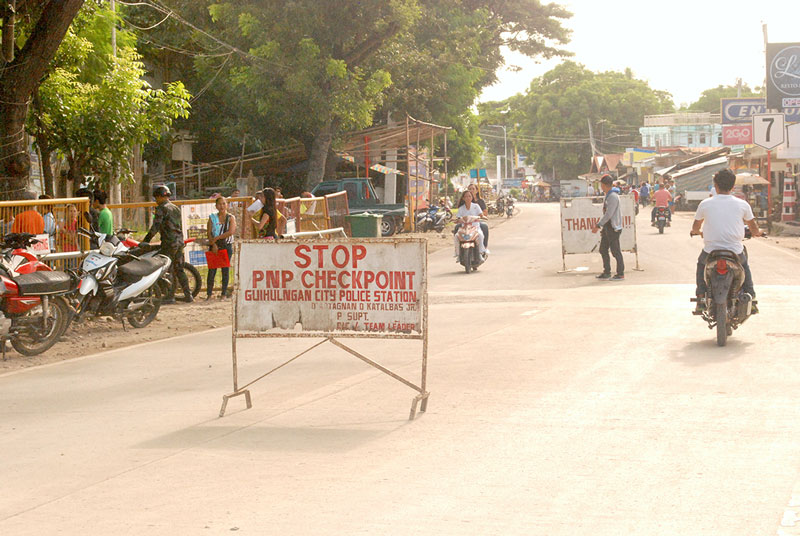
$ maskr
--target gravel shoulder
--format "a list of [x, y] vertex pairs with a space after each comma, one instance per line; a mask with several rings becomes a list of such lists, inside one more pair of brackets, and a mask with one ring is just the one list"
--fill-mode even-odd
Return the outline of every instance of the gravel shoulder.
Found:
[[[121, 322], [103, 318], [96, 320], [87, 320], [79, 324], [73, 324], [63, 338], [48, 351], [38, 356], [28, 357], [18, 354], [7, 344], [6, 360], [0, 360], [0, 374], [11, 372], [30, 367], [55, 363], [92, 354], [142, 343], [160, 340], [226, 326], [231, 324], [232, 312], [231, 300], [220, 300], [215, 297], [207, 302], [204, 298], [204, 291], [192, 304], [181, 303], [162, 307], [155, 321], [144, 329], [134, 329], [126, 324], [127, 329], [123, 331]], [[407, 233], [402, 236], [420, 237], [427, 239], [429, 253], [448, 247], [452, 247], [452, 226], [448, 226], [443, 233]], [[491, 216], [488, 225], [493, 228], [504, 223], [506, 218]]]

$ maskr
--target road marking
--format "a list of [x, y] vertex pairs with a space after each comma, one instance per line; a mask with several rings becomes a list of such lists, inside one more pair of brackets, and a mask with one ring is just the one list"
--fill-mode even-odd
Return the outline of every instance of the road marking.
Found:
[[769, 244], [767, 241], [761, 241], [760, 244], [767, 247], [783, 253], [796, 259], [800, 259], [800, 255], [795, 254], [789, 251], [782, 247]]
[[523, 313], [522, 312], [522, 316], [532, 316], [540, 312], [539, 310], [535, 309], [533, 310], [527, 311]]

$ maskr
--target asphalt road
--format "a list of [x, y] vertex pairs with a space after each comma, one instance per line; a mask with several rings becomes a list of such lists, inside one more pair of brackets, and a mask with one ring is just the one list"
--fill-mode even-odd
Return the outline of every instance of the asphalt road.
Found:
[[[638, 218], [641, 271], [634, 271], [635, 259], [626, 253], [629, 268], [625, 282], [598, 282], [599, 256], [569, 256], [562, 274], [557, 205], [522, 205], [522, 214], [492, 230], [489, 261], [475, 274], [465, 275], [448, 248], [430, 255], [431, 329], [428, 412], [410, 423], [406, 420], [413, 391], [327, 344], [254, 386], [252, 410], [234, 398], [224, 419], [216, 418], [222, 395], [230, 391], [230, 330], [222, 329], [0, 376], [0, 534], [340, 534], [709, 535], [800, 534], [800, 477], [800, 416], [797, 345], [800, 336], [795, 305], [800, 297], [800, 256], [764, 240], [748, 242], [761, 312], [734, 333], [727, 347], [719, 349], [704, 323], [691, 315], [694, 263], [702, 243], [688, 237], [691, 215], [679, 214], [664, 236], [649, 226], [644, 213]], [[254, 378], [310, 343], [259, 340], [241, 345], [241, 378]], [[359, 341], [353, 347], [412, 378], [419, 374], [419, 343]]]

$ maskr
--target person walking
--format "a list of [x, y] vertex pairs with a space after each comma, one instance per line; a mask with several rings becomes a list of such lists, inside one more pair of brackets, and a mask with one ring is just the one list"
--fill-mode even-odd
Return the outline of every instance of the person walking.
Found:
[[[620, 246], [620, 237], [622, 230], [622, 220], [619, 195], [613, 191], [613, 178], [609, 175], [605, 175], [601, 178], [600, 187], [605, 195], [603, 206], [603, 216], [592, 229], [592, 234], [601, 231], [600, 253], [603, 261], [603, 272], [597, 278], [603, 280], [624, 280], [624, 262]], [[616, 273], [612, 278], [609, 251], [616, 261]]]
[[[170, 202], [171, 193], [168, 187], [162, 185], [154, 187], [153, 196], [157, 204], [154, 214], [153, 224], [142, 242], [149, 242], [156, 234], [160, 234], [161, 242], [160, 253], [170, 258], [172, 263], [170, 268], [184, 292], [184, 298], [187, 303], [191, 303], [193, 299], [187, 276], [183, 267], [184, 259], [184, 243], [181, 213], [180, 208]], [[174, 303], [174, 297], [163, 302], [165, 303]]]
[[[218, 212], [210, 215], [207, 226], [207, 231], [210, 247], [210, 251], [216, 253], [223, 250], [227, 252], [229, 261], [232, 259], [233, 251], [233, 242], [237, 227], [235, 217], [228, 212], [228, 205], [227, 201], [224, 197], [216, 198], [215, 204]], [[229, 298], [228, 289], [230, 266], [221, 268], [222, 286], [220, 298]], [[207, 293], [206, 300], [209, 300], [212, 296], [217, 269], [209, 267], [207, 279]]]

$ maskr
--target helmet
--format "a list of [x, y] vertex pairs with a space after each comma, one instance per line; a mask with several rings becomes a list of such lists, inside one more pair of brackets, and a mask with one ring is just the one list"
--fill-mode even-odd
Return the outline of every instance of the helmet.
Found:
[[170, 197], [171, 193], [169, 189], [166, 185], [156, 185], [153, 190], [153, 197], [157, 197], [161, 196], [166, 197]]

